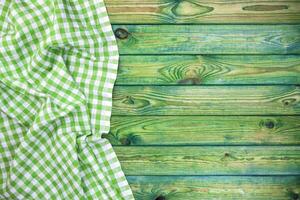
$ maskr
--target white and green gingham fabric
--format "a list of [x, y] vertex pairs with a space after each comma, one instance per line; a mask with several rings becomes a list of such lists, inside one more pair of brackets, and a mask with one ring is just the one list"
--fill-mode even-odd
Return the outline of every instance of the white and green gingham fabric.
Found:
[[38, 199], [107, 199], [111, 200], [126, 199], [133, 199], [132, 193], [116, 156], [110, 143], [101, 136], [109, 131], [112, 102], [112, 91], [116, 76], [118, 64], [118, 52], [115, 39], [110, 25], [105, 6], [102, 0], [0, 0], [0, 199], [19, 199], [23, 200]]

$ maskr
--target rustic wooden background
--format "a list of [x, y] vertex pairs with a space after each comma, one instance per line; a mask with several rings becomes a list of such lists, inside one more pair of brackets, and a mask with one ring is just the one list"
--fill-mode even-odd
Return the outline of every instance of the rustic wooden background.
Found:
[[300, 199], [300, 33], [300, 0], [117, 0], [105, 0], [121, 54], [119, 72], [113, 97], [113, 112], [111, 133], [107, 136], [112, 143], [137, 200], [176, 200], [219, 199]]

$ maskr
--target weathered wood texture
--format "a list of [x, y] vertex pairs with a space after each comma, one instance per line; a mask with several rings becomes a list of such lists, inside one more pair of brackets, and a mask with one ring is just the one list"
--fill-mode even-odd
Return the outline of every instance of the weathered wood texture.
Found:
[[113, 28], [118, 39], [119, 50], [121, 54], [300, 54], [300, 25], [204, 25], [200, 26], [196, 25], [123, 25], [115, 25]]
[[161, 198], [161, 199], [174, 200], [198, 200], [203, 199], [207, 200], [211, 199], [216, 200], [216, 199], [221, 200], [227, 199], [234, 200], [265, 200], [269, 199], [284, 200], [295, 200], [299, 199], [300, 187], [300, 176], [257, 176], [253, 177], [245, 176], [222, 176], [218, 177], [214, 176], [137, 176], [128, 176], [128, 180], [137, 200], [153, 200]]
[[295, 200], [300, 198], [300, 84], [300, 1], [286, 0], [249, 0], [245, 1], [225, 0], [214, 1], [205, 0], [105, 0], [116, 37], [121, 55], [117, 81], [113, 96], [113, 114], [110, 133], [105, 136], [112, 143], [137, 200], [160, 200], [237, 199], [258, 199]]
[[196, 86], [117, 86], [114, 91], [113, 100], [113, 114], [116, 115], [285, 115], [289, 115], [300, 114], [300, 90], [299, 86], [204, 86], [200, 87]]
[[125, 174], [130, 175], [275, 175], [279, 174], [283, 175], [300, 174], [300, 146], [265, 146], [261, 147], [255, 146], [251, 147], [237, 146], [209, 146], [203, 147], [195, 146], [173, 147], [156, 146], [146, 147], [135, 147], [113, 147], [122, 165]]
[[111, 120], [111, 129], [109, 134], [105, 136], [114, 145], [202, 145], [293, 145], [300, 144], [300, 116], [290, 117], [292, 116], [279, 116], [275, 117], [269, 116], [225, 116], [227, 117], [219, 116], [113, 116]]
[[300, 84], [300, 56], [294, 55], [245, 55], [202, 55], [168, 56], [133, 56], [120, 56], [120, 63], [116, 85], [135, 85], [139, 84], [146, 85], [203, 85], [216, 84], [220, 85], [225, 84]]
[[212, 1], [210, 0], [183, 0], [181, 1], [175, 0], [105, 0], [108, 12], [112, 23], [118, 24], [122, 23], [129, 24], [137, 24], [176, 23], [240, 23], [300, 23], [300, 1], [284, 0], [266, 0], [262, 1], [254, 0], [241, 1], [229, 0]]

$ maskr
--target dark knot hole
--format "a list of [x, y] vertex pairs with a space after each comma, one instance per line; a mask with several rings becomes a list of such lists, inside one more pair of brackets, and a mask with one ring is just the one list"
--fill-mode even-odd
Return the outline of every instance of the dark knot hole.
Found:
[[295, 193], [291, 193], [293, 194], [291, 196], [293, 200], [299, 200], [299, 194]]
[[163, 196], [161, 195], [157, 197], [156, 196], [155, 200], [165, 200], [167, 199]]
[[274, 128], [275, 126], [274, 122], [270, 121], [267, 121], [265, 124], [266, 127], [270, 129]]
[[116, 37], [119, 39], [124, 39], [128, 38], [129, 34], [128, 31], [122, 28], [117, 28], [114, 32]]
[[227, 152], [225, 153], [224, 154], [225, 157], [229, 157], [231, 155]]

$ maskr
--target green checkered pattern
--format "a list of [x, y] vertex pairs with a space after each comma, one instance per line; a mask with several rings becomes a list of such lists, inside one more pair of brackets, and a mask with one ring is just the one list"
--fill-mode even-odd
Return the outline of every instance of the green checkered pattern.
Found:
[[19, 199], [23, 200], [38, 199], [107, 199], [111, 200], [126, 199], [133, 199], [131, 190], [111, 145], [102, 135], [109, 132], [112, 101], [112, 92], [117, 73], [118, 61], [118, 50], [103, 0], [18, 0], [0, 0], [0, 199]]

